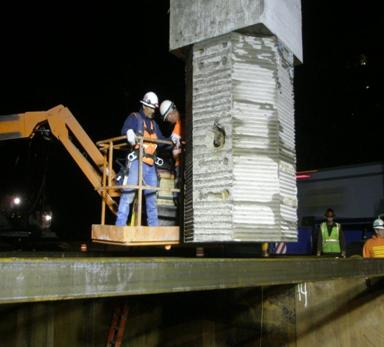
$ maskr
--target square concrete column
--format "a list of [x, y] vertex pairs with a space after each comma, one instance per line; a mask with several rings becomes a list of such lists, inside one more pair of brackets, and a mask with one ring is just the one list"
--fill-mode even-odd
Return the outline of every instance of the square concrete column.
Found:
[[187, 171], [192, 187], [186, 190], [185, 231], [185, 241], [198, 242], [247, 241], [294, 241], [297, 235], [294, 124], [293, 89], [293, 54], [274, 36], [267, 37], [231, 33], [198, 43], [193, 45], [192, 100], [192, 162]]
[[186, 58], [187, 85], [185, 126], [187, 137], [187, 150], [185, 158], [185, 171], [184, 238], [186, 242], [212, 242], [235, 241], [243, 242], [282, 241], [295, 241], [297, 237], [296, 157], [295, 152], [293, 83], [293, 63], [302, 60], [301, 15], [301, 0], [170, 0], [170, 50]]

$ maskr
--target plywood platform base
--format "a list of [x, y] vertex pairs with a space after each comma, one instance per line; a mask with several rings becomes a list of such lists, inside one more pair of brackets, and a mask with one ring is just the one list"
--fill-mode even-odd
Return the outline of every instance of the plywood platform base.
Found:
[[180, 243], [179, 226], [159, 226], [155, 227], [139, 226], [126, 226], [104, 225], [92, 225], [92, 238], [93, 242], [109, 244], [114, 244], [122, 246], [138, 246], [161, 245], [174, 245]]

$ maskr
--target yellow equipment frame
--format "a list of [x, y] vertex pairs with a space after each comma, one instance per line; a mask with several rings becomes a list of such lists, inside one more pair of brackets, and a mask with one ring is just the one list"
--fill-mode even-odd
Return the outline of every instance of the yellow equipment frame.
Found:
[[[143, 245], [162, 244], [166, 245], [179, 243], [179, 227], [150, 227], [142, 226], [141, 216], [142, 208], [142, 194], [144, 189], [153, 190], [160, 190], [159, 187], [143, 186], [142, 175], [143, 142], [149, 142], [173, 144], [169, 141], [150, 139], [139, 137], [139, 185], [132, 185], [120, 186], [116, 184], [115, 179], [116, 175], [113, 169], [113, 151], [127, 148], [126, 136], [122, 136], [100, 141], [96, 145], [90, 138], [67, 107], [59, 105], [47, 111], [29, 112], [4, 116], [0, 116], [0, 141], [24, 138], [32, 138], [41, 127], [48, 125], [52, 134], [63, 144], [65, 148], [85, 175], [90, 183], [102, 198], [101, 213], [101, 224], [92, 226], [92, 239], [96, 242], [100, 242], [124, 245]], [[115, 214], [118, 206], [115, 198], [120, 196], [120, 189], [138, 189], [138, 211], [135, 226], [119, 227], [105, 224], [106, 206]], [[177, 188], [170, 191], [179, 191]]]

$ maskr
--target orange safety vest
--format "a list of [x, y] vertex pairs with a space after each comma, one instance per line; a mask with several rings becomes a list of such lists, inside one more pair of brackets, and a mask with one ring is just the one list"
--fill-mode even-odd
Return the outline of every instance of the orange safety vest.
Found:
[[373, 235], [372, 238], [367, 240], [364, 245], [363, 250], [363, 257], [366, 258], [384, 258], [384, 238]]
[[[157, 147], [157, 143], [148, 142], [144, 141], [143, 146], [144, 151], [143, 152], [143, 162], [151, 166], [154, 164], [155, 160], [155, 155]], [[147, 128], [145, 120], [140, 116], [141, 119], [140, 119], [143, 123], [143, 134], [144, 138], [158, 139], [157, 135], [155, 131], [154, 122], [151, 118], [150, 123], [150, 129]], [[135, 149], [138, 150], [139, 148], [139, 144], [135, 145]], [[137, 117], [136, 113], [135, 116]]]
[[178, 119], [176, 123], [172, 132], [173, 133], [176, 135], [180, 136], [181, 138], [182, 134], [182, 127], [180, 119]]

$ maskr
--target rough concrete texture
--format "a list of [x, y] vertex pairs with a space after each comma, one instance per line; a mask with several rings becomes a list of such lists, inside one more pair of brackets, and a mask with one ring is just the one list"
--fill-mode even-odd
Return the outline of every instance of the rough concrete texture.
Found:
[[[192, 137], [193, 147], [192, 151], [193, 173], [193, 204], [186, 214], [194, 214], [193, 222], [194, 234], [185, 225], [185, 241], [230, 241], [232, 237], [232, 207], [231, 188], [233, 180], [232, 169], [232, 118], [231, 114], [232, 102], [232, 85], [231, 81], [232, 65], [230, 61], [232, 49], [232, 44], [229, 37], [216, 39], [205, 45], [195, 45], [193, 51], [193, 106]], [[220, 134], [220, 128], [225, 130], [225, 142], [222, 146], [219, 142], [215, 146], [214, 141]]]
[[185, 240], [194, 242], [237, 241], [294, 241], [297, 236], [294, 124], [293, 93], [293, 56], [276, 37], [257, 37], [235, 33], [231, 33], [193, 46], [193, 110], [192, 131], [193, 191], [192, 206], [186, 210], [186, 219], [193, 219], [193, 227], [185, 225]]
[[301, 4], [301, 0], [196, 0], [192, 1], [178, 0], [170, 0], [170, 50], [174, 50], [234, 31], [243, 30], [257, 34], [272, 34], [278, 37], [294, 54], [299, 61], [302, 61]]
[[383, 324], [384, 302], [383, 280], [345, 279], [303, 284], [298, 286], [296, 298], [297, 347], [316, 346], [336, 347], [343, 346], [384, 346], [384, 328]]

